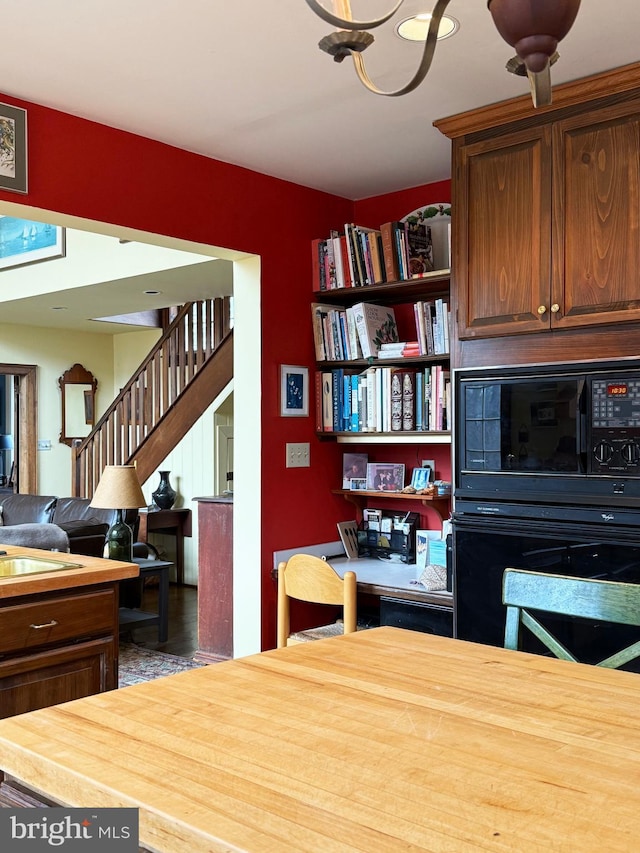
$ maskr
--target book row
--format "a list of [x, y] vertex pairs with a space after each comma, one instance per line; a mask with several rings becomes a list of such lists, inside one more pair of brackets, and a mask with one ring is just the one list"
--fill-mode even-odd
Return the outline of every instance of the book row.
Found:
[[416, 302], [413, 306], [413, 319], [415, 323], [415, 340], [400, 341], [394, 308], [364, 302], [348, 307], [312, 302], [311, 309], [316, 361], [347, 361], [365, 358], [395, 358], [436, 355], [448, 355], [449, 348], [450, 313], [448, 303], [441, 298], [433, 300]]
[[450, 429], [451, 395], [450, 372], [438, 364], [424, 369], [412, 369], [396, 367], [371, 367], [360, 373], [350, 373], [343, 369], [315, 372], [316, 429], [325, 432], [370, 432], [441, 431]]
[[422, 277], [434, 270], [433, 247], [430, 227], [414, 217], [406, 221], [385, 222], [378, 230], [349, 223], [344, 225], [344, 234], [333, 230], [328, 238], [312, 240], [312, 286], [314, 291], [324, 291], [339, 288], [364, 286]]

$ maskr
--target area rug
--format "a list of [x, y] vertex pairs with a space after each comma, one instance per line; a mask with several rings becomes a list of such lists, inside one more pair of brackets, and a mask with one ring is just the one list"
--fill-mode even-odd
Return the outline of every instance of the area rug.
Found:
[[131, 643], [120, 643], [119, 652], [119, 688], [163, 677], [187, 670], [200, 667], [205, 665], [189, 659], [141, 647]]

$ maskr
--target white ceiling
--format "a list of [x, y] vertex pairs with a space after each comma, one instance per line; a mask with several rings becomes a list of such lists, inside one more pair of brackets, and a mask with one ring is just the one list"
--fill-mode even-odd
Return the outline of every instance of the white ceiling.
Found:
[[[317, 42], [332, 29], [313, 14], [303, 0], [181, 0], [67, 0], [63, 3], [24, 0], [1, 5], [0, 91], [238, 165], [355, 200], [450, 177], [450, 144], [431, 124], [438, 118], [528, 92], [527, 79], [509, 75], [503, 67], [514, 52], [496, 32], [485, 0], [452, 0], [447, 11], [461, 22], [458, 34], [439, 44], [428, 79], [411, 95], [387, 99], [367, 92], [357, 80], [350, 59], [339, 65], [317, 48]], [[575, 25], [559, 47], [560, 59], [552, 70], [552, 82], [558, 83], [639, 60], [640, 4], [637, 0], [583, 0]], [[376, 42], [365, 54], [370, 74], [381, 88], [395, 88], [411, 77], [419, 59], [419, 48], [398, 40], [389, 24], [375, 31]], [[352, 0], [354, 17], [372, 17], [391, 7], [392, 0]], [[406, 0], [401, 16], [433, 7], [433, 0]]]

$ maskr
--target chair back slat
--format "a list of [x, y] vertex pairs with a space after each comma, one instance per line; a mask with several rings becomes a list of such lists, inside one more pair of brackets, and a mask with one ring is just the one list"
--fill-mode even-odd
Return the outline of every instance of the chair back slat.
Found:
[[[571, 653], [529, 610], [558, 614], [623, 625], [640, 626], [640, 584], [623, 583], [541, 573], [511, 568], [506, 568], [503, 577], [503, 602], [507, 607], [505, 630], [505, 648], [518, 649], [521, 626], [527, 627], [557, 658], [573, 661], [577, 660]], [[616, 668], [640, 656], [640, 640], [602, 661], [597, 665]]]

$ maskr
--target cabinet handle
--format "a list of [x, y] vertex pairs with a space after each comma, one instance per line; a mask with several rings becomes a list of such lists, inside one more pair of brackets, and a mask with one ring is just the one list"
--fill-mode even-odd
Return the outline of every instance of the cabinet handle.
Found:
[[30, 628], [38, 630], [39, 629], [49, 628], [58, 625], [58, 622], [52, 618], [48, 623], [38, 624], [30, 624]]
[[542, 305], [540, 305], [537, 310], [538, 314], [541, 315], [545, 314], [547, 310], [546, 306]]
[[552, 313], [556, 313], [559, 312], [560, 308], [559, 304], [555, 303], [551, 306], [551, 311]]

